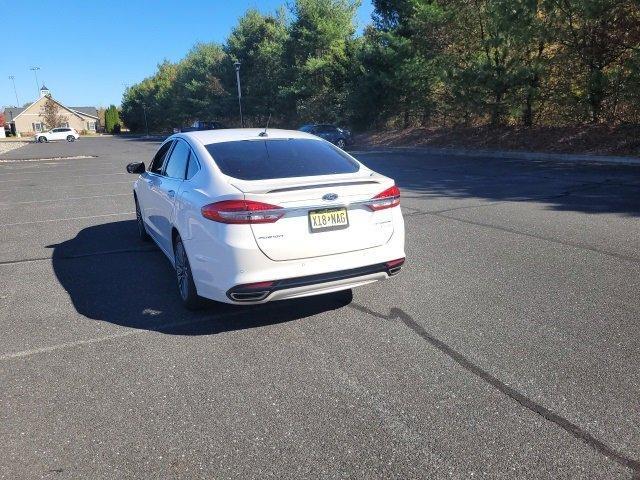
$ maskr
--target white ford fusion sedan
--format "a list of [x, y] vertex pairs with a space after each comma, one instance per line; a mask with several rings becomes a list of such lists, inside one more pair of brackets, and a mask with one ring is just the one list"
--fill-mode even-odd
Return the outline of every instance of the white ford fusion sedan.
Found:
[[404, 261], [404, 223], [400, 208], [400, 192], [393, 180], [371, 170], [331, 143], [304, 132], [283, 130], [227, 129], [174, 134], [163, 142], [147, 169], [143, 162], [128, 164], [127, 172], [140, 174], [134, 185], [134, 199], [140, 237], [153, 239], [175, 267], [180, 296], [188, 309], [198, 306], [202, 297], [228, 303], [252, 304], [340, 291], [391, 277], [399, 273]]

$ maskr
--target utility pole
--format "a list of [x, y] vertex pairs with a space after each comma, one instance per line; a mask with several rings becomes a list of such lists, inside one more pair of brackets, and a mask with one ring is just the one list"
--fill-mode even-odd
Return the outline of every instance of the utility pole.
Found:
[[143, 102], [142, 105], [144, 115], [146, 134], [146, 136], [149, 137], [149, 132], [147, 119], [146, 108], [146, 103]]
[[240, 69], [241, 63], [238, 61], [234, 61], [234, 65], [236, 72], [237, 83], [238, 97], [239, 108], [240, 120], [241, 128], [244, 128], [243, 121], [242, 107], [241, 94], [240, 73]]
[[18, 97], [15, 82], [15, 77], [12, 75], [11, 74], [8, 78], [12, 81], [13, 85], [14, 92], [16, 99], [16, 107], [20, 107], [20, 103]]
[[37, 90], [36, 101], [39, 97], [40, 93], [40, 87], [38, 79], [37, 72], [40, 68], [41, 67], [35, 66], [34, 66], [29, 69], [32, 70], [34, 72]]

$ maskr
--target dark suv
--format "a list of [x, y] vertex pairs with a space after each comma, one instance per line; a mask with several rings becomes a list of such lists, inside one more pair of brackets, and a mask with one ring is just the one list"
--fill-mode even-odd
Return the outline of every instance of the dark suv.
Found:
[[348, 144], [351, 139], [351, 132], [348, 130], [340, 128], [334, 125], [326, 124], [307, 124], [299, 128], [300, 131], [312, 134], [322, 138], [334, 144], [340, 148], [344, 148]]

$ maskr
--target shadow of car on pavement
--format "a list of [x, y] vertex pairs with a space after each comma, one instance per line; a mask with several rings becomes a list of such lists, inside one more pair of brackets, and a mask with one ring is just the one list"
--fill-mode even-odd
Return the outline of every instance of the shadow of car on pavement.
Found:
[[208, 301], [202, 310], [195, 312], [188, 311], [182, 306], [175, 283], [175, 274], [169, 262], [156, 246], [138, 239], [136, 221], [128, 220], [87, 227], [79, 232], [74, 238], [48, 247], [53, 249], [52, 263], [56, 277], [68, 293], [76, 310], [86, 317], [128, 327], [178, 335], [206, 335], [235, 330], [252, 328], [296, 320], [343, 307], [351, 303], [352, 295], [350, 290], [336, 293], [250, 306], [231, 305]]

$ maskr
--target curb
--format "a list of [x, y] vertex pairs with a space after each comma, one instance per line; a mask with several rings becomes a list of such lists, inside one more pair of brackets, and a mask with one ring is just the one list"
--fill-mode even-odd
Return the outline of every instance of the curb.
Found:
[[376, 152], [383, 152], [388, 153], [402, 151], [440, 155], [447, 155], [469, 157], [473, 158], [488, 157], [503, 159], [510, 159], [530, 161], [550, 161], [580, 163], [608, 164], [634, 166], [640, 166], [640, 157], [607, 156], [603, 155], [550, 153], [536, 152], [506, 151], [478, 150], [471, 150], [448, 148], [424, 147], [383, 146], [379, 147], [373, 146], [354, 146], [349, 149], [355, 151], [359, 151], [371, 153]]

